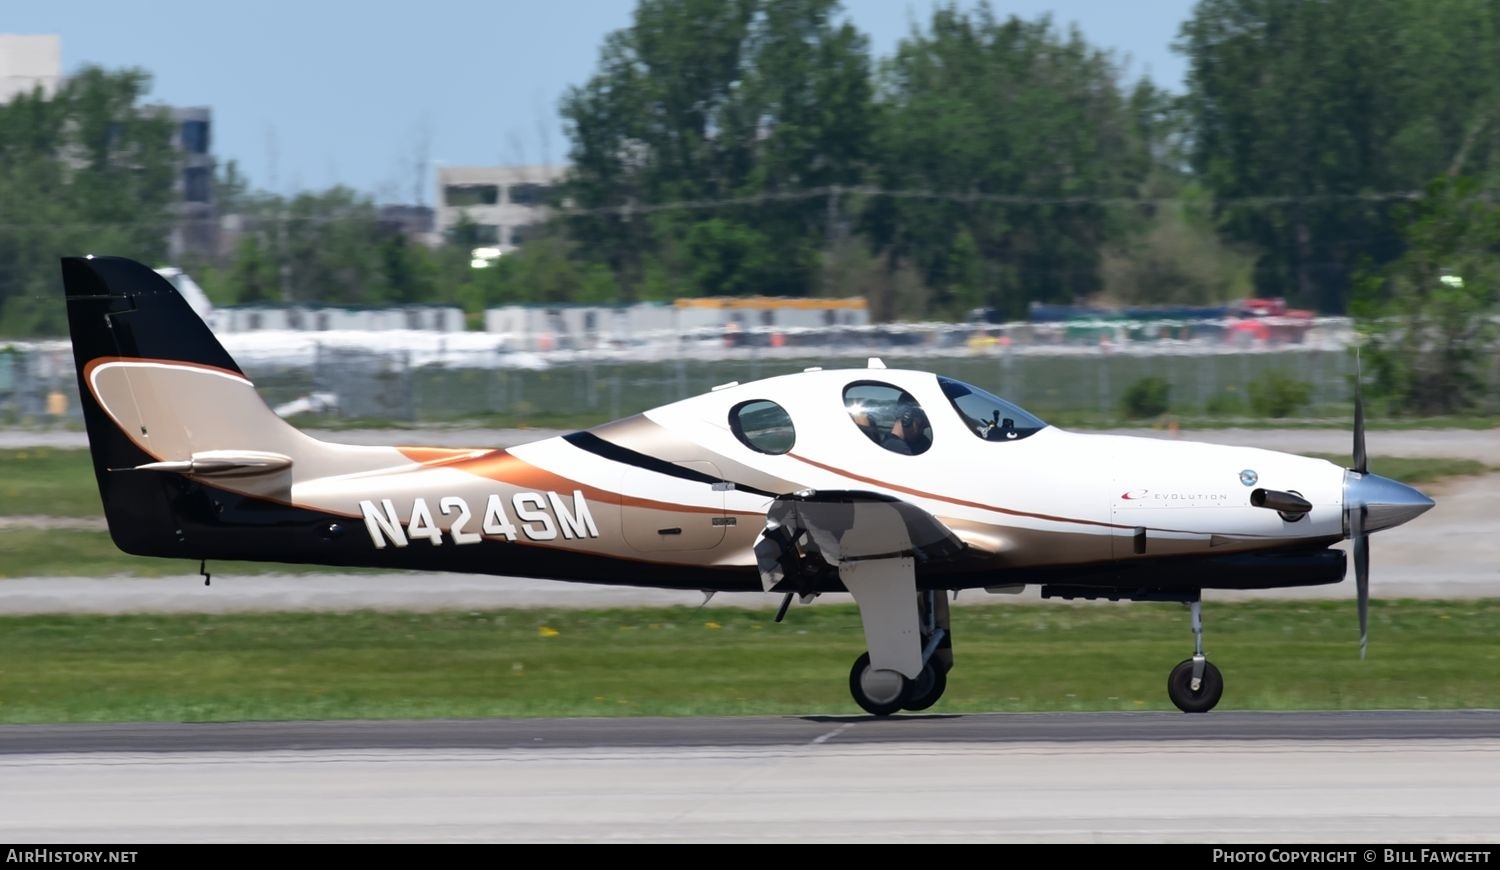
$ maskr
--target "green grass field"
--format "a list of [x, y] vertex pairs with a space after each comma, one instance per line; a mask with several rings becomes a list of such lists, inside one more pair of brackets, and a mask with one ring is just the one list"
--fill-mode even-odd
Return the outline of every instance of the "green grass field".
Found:
[[[0, 579], [23, 577], [92, 576], [127, 575], [141, 577], [169, 577], [195, 574], [198, 566], [196, 561], [128, 555], [117, 549], [105, 530], [14, 528], [0, 530]], [[341, 573], [383, 573], [383, 569], [338, 567], [270, 562], [211, 560], [208, 567], [215, 574], [314, 573], [334, 571]]]
[[[1445, 479], [1472, 476], [1498, 470], [1476, 460], [1453, 458], [1414, 458], [1377, 456], [1369, 458], [1369, 469], [1381, 475], [1411, 485], [1422, 485]], [[1348, 467], [1352, 461], [1348, 454], [1315, 454], [1308, 455], [1327, 460], [1337, 465]]]
[[102, 509], [94, 474], [88, 451], [80, 449], [62, 450], [42, 447], [36, 448], [0, 450], [0, 516], [30, 515], [64, 517], [87, 517], [102, 516]]
[[[786, 623], [775, 625], [766, 611], [672, 609], [410, 613], [289, 613], [195, 616], [37, 616], [0, 618], [0, 722], [196, 721], [370, 718], [794, 714], [859, 712], [847, 694], [847, 669], [863, 648], [858, 616], [849, 604], [821, 604], [793, 610]], [[1353, 601], [1207, 603], [1207, 650], [1227, 679], [1221, 710], [1500, 708], [1500, 599], [1457, 601], [1374, 601], [1369, 660], [1360, 662]], [[1105, 605], [1029, 604], [962, 606], [953, 615], [957, 661], [946, 696], [932, 712], [1064, 710], [1170, 710], [1164, 687], [1168, 670], [1191, 652], [1192, 636], [1184, 607], [1160, 604]]]

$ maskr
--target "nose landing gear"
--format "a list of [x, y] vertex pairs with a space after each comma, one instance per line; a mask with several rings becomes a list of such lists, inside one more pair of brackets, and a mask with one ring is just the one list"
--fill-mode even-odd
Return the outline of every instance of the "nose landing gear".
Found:
[[1171, 672], [1168, 679], [1168, 693], [1174, 704], [1181, 710], [1188, 713], [1204, 713], [1214, 708], [1222, 696], [1224, 685], [1221, 671], [1206, 659], [1203, 649], [1203, 629], [1201, 617], [1201, 598], [1195, 596], [1188, 602], [1191, 609], [1192, 626], [1195, 637], [1195, 652], [1192, 657], [1179, 663]]

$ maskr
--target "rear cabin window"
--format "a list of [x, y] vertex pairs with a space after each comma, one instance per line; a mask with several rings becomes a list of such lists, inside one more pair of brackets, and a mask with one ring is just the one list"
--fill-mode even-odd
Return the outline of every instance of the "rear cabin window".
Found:
[[758, 452], [775, 455], [784, 454], [790, 451], [795, 443], [795, 430], [789, 414], [777, 403], [767, 400], [752, 400], [735, 406], [730, 412], [729, 419], [731, 429], [737, 438], [748, 447]]

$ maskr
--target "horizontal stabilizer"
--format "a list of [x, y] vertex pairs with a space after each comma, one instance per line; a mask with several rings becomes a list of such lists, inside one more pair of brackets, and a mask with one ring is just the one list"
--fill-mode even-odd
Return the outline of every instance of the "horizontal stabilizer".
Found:
[[208, 450], [194, 453], [189, 459], [157, 461], [111, 471], [142, 471], [171, 472], [204, 476], [248, 476], [285, 470], [291, 467], [292, 459], [285, 455], [271, 452], [243, 450]]

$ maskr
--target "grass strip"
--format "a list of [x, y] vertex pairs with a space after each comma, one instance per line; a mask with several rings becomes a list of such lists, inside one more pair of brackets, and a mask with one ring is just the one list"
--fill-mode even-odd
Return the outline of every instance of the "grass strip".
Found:
[[[120, 552], [105, 530], [26, 528], [0, 529], [0, 579], [61, 576], [102, 577], [121, 575], [152, 578], [195, 575], [199, 567], [194, 560], [135, 556]], [[225, 560], [210, 560], [209, 567], [213, 573], [222, 575], [327, 573], [354, 574], [383, 573], [382, 569], [337, 567], [319, 565]]]
[[[0, 618], [0, 722], [198, 721], [381, 718], [793, 714], [859, 712], [847, 694], [847, 669], [864, 647], [857, 613], [850, 605], [819, 602], [774, 625], [767, 613], [727, 609], [529, 610], [427, 613], [281, 613], [214, 615], [61, 615]], [[1372, 605], [1370, 660], [1360, 662], [1353, 601], [1207, 603], [1207, 649], [1227, 680], [1222, 710], [1498, 708], [1500, 698], [1500, 598], [1456, 601], [1378, 600]], [[947, 694], [933, 712], [1171, 710], [1164, 687], [1170, 668], [1190, 654], [1192, 638], [1185, 609], [1164, 604], [1023, 604], [964, 607], [961, 601], [952, 616], [957, 658]]]

